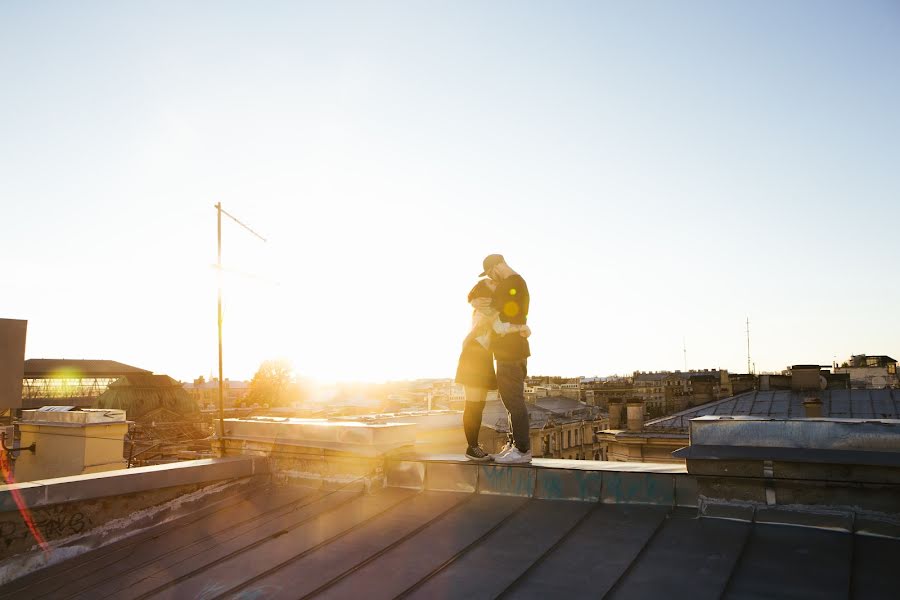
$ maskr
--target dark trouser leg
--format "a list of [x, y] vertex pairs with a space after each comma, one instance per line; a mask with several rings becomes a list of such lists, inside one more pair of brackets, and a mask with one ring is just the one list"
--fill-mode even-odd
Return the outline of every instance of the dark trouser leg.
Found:
[[483, 412], [487, 393], [486, 389], [470, 387], [465, 387], [465, 402], [463, 418], [463, 425], [467, 441], [470, 447], [477, 447]]
[[501, 361], [497, 360], [497, 377], [500, 397], [508, 413], [515, 445], [522, 453], [530, 451], [529, 420], [524, 397], [524, 383], [527, 372], [527, 360], [513, 361]]

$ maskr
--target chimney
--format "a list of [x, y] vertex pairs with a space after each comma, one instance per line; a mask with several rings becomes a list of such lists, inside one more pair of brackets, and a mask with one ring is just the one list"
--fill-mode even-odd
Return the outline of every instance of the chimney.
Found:
[[822, 409], [823, 404], [822, 400], [814, 396], [809, 396], [803, 400], [804, 414], [805, 418], [820, 418], [824, 415]]
[[621, 429], [623, 426], [622, 411], [623, 413], [623, 404], [621, 398], [610, 398], [608, 402], [609, 416], [609, 429], [614, 430]]
[[643, 402], [636, 401], [626, 403], [627, 417], [627, 430], [633, 432], [639, 432], [643, 430], [644, 416], [644, 407]]
[[820, 369], [819, 365], [792, 365], [791, 370], [792, 379], [790, 388], [794, 391], [811, 391], [820, 389]]

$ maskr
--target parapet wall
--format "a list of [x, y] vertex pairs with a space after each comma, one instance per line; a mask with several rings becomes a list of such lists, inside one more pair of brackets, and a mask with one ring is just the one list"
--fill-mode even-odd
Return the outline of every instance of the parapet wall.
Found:
[[584, 501], [611, 504], [639, 504], [674, 507], [697, 507], [696, 481], [682, 466], [656, 463], [618, 463], [602, 461], [583, 461], [552, 459], [535, 459], [528, 465], [477, 464], [454, 457], [409, 457], [387, 458], [385, 471], [387, 486], [427, 490], [472, 492], [481, 494], [518, 496], [539, 499]]
[[407, 450], [415, 445], [415, 425], [407, 423], [368, 423], [343, 420], [307, 419], [258, 417], [246, 419], [225, 419], [225, 438], [213, 444], [214, 448], [225, 457], [250, 456], [265, 459], [274, 479], [329, 489], [358, 489], [370, 491], [384, 486], [385, 457], [394, 452]]
[[[223, 494], [236, 493], [237, 489], [267, 475], [267, 462], [258, 459], [242, 458], [208, 459], [0, 486], [0, 584], [57, 559], [81, 552], [110, 541], [118, 535], [132, 535], [142, 529], [186, 513]], [[32, 527], [48, 543], [49, 553], [40, 552]]]
[[900, 537], [900, 420], [821, 419], [777, 419], [762, 417], [719, 417], [709, 416], [691, 420], [691, 445], [674, 453], [686, 459], [688, 472], [697, 478], [701, 514], [738, 519], [792, 523]]

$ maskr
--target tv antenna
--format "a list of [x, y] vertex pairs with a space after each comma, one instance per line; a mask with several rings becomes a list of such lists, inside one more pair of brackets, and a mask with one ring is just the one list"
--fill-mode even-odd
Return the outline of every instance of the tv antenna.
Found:
[[747, 349], [747, 370], [748, 374], [752, 374], [751, 366], [750, 343], [750, 339], [749, 316], [746, 319], [746, 327]]
[[223, 214], [262, 241], [267, 242], [265, 238], [235, 217], [224, 210], [220, 202], [215, 204], [217, 212], [217, 257], [218, 297], [217, 308], [218, 350], [218, 381], [217, 404], [219, 421], [218, 434], [221, 453], [224, 457], [224, 437], [223, 376], [223, 354], [222, 301], [223, 297], [222, 276], [223, 269], [222, 264], [222, 218]]

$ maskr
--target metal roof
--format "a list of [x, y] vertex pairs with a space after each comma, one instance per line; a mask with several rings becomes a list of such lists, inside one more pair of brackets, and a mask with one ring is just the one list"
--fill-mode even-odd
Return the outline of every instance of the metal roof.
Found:
[[[763, 416], [779, 418], [805, 418], [803, 401], [809, 392], [785, 391], [751, 391], [728, 398], [688, 409], [672, 415], [649, 421], [645, 425], [645, 429], [670, 429], [687, 430], [690, 419], [708, 415], [727, 416]], [[829, 390], [816, 392], [815, 396], [822, 401], [822, 416], [827, 418], [892, 419], [900, 418], [900, 390], [890, 389], [873, 390], [865, 389]]]
[[535, 400], [534, 404], [540, 408], [553, 412], [560, 412], [564, 413], [579, 410], [584, 410], [589, 411], [590, 407], [585, 403], [579, 400], [567, 397], [561, 397], [556, 396], [552, 397], [539, 398]]
[[164, 409], [173, 413], [183, 415], [198, 412], [198, 406], [179, 382], [166, 375], [155, 375], [148, 372], [140, 372], [125, 375], [111, 384], [96, 400], [97, 408], [118, 409], [126, 411], [129, 417], [140, 420], [143, 416], [159, 409]]
[[151, 373], [149, 371], [111, 360], [67, 359], [29, 359], [25, 361], [24, 378], [52, 378], [61, 377], [65, 378], [82, 377], [118, 377], [134, 373]]
[[900, 587], [900, 571], [896, 567], [900, 541], [822, 529], [697, 517], [696, 509], [533, 498], [507, 495], [387, 488], [376, 494], [291, 487], [260, 486], [139, 534], [103, 546], [38, 571], [0, 587], [0, 598], [291, 598], [490, 598], [657, 598], [702, 600], [708, 598], [893, 598]]

